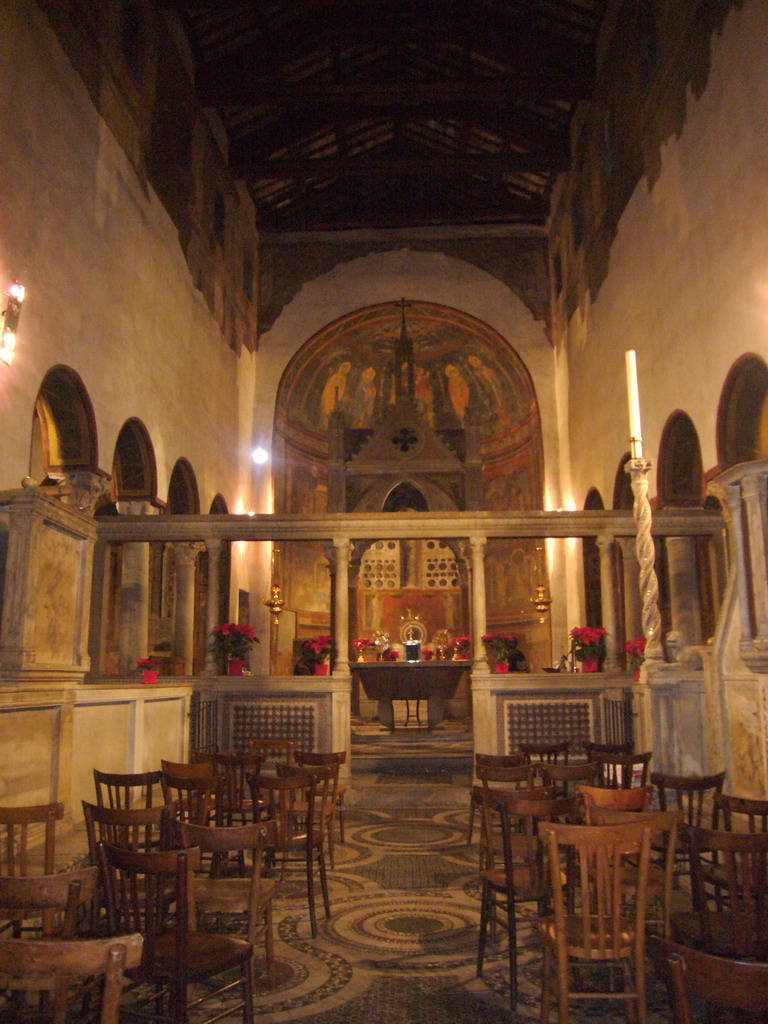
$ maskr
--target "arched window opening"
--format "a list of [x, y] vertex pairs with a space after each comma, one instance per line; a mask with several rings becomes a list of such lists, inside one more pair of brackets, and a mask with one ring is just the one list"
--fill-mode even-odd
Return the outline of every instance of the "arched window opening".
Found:
[[[583, 567], [586, 625], [593, 627], [602, 626], [602, 605], [599, 551], [595, 537], [584, 537], [583, 542]], [[588, 492], [585, 502], [585, 510], [604, 510], [604, 505], [601, 495], [595, 487]]]
[[154, 454], [149, 436], [143, 424], [138, 419], [131, 419], [124, 424], [117, 439], [113, 464], [114, 493], [117, 500], [152, 501], [156, 495], [156, 468]]
[[65, 366], [57, 366], [48, 371], [43, 380], [36, 399], [32, 428], [31, 448], [33, 462], [31, 474], [40, 480], [49, 473], [54, 475], [75, 469], [96, 470], [98, 459], [96, 426], [92, 405], [81, 379], [75, 371]]
[[740, 463], [768, 457], [768, 367], [761, 357], [754, 355], [745, 355], [732, 366], [722, 390], [717, 416], [717, 439], [718, 459], [722, 469]]
[[168, 491], [168, 513], [173, 514], [189, 514], [196, 515], [200, 513], [199, 495], [194, 472], [189, 462], [182, 457], [176, 463], [171, 475]]
[[429, 507], [425, 497], [417, 487], [407, 482], [402, 482], [391, 490], [384, 503], [382, 512], [422, 511], [429, 511]]
[[702, 462], [700, 445], [697, 433], [692, 421], [686, 413], [679, 411], [670, 416], [664, 428], [660, 446], [658, 472], [658, 492], [663, 506], [672, 506], [694, 507], [702, 505]]

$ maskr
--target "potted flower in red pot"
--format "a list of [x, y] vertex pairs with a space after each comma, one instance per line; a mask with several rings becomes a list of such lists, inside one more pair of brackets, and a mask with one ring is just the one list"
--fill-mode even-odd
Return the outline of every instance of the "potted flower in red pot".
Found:
[[505, 673], [510, 671], [510, 658], [517, 646], [517, 639], [514, 635], [501, 633], [484, 634], [481, 638], [487, 649], [493, 652], [493, 668], [496, 673]]
[[329, 671], [329, 660], [333, 645], [333, 638], [327, 634], [307, 639], [302, 642], [302, 660], [312, 666], [313, 675], [327, 675]]
[[640, 668], [645, 659], [644, 655], [646, 644], [646, 639], [642, 634], [637, 636], [632, 640], [627, 641], [625, 645], [625, 650], [628, 670], [633, 672], [635, 681], [639, 681], [640, 672]]
[[220, 664], [224, 662], [227, 675], [242, 675], [244, 661], [254, 643], [259, 643], [252, 626], [247, 624], [229, 623], [223, 623], [214, 628], [212, 636], [211, 650], [215, 653]]
[[143, 683], [149, 685], [157, 684], [158, 672], [157, 664], [152, 656], [137, 660], [137, 668], [142, 672], [143, 678]]
[[471, 644], [471, 637], [461, 636], [455, 639], [453, 643], [453, 656], [452, 660], [468, 660]]
[[605, 637], [607, 636], [607, 631], [601, 627], [574, 627], [570, 632], [574, 659], [582, 664], [581, 672], [596, 672], [601, 670], [606, 653]]

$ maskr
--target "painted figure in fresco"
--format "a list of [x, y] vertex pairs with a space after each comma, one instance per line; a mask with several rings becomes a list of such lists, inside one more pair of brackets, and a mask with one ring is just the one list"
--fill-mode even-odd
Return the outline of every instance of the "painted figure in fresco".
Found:
[[430, 377], [424, 367], [418, 365], [414, 367], [414, 397], [416, 405], [430, 426], [434, 426], [434, 394]]
[[330, 415], [343, 398], [349, 373], [351, 369], [351, 362], [343, 361], [329, 376], [323, 389], [320, 405], [321, 415], [321, 425], [327, 429]]
[[496, 371], [483, 362], [475, 353], [467, 356], [467, 363], [475, 370], [478, 381], [488, 389], [493, 398], [500, 421], [505, 425], [509, 425], [509, 413], [510, 405], [513, 411], [517, 403], [514, 391], [505, 390]]
[[466, 410], [470, 396], [469, 385], [460, 370], [453, 364], [447, 364], [445, 368], [445, 374], [448, 379], [448, 394], [455, 413], [461, 425], [464, 425]]
[[373, 366], [368, 366], [363, 370], [360, 380], [360, 394], [362, 398], [360, 410], [355, 422], [356, 427], [361, 428], [369, 427], [373, 421], [377, 391], [375, 382], [376, 370]]

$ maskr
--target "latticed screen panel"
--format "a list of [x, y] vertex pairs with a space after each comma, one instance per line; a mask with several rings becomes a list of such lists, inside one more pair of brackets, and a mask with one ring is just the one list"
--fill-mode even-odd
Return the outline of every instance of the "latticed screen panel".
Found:
[[458, 586], [459, 582], [457, 564], [452, 550], [444, 541], [431, 539], [424, 542], [422, 553], [422, 578], [426, 587], [437, 589]]
[[295, 741], [297, 749], [313, 751], [317, 748], [318, 730], [317, 709], [314, 705], [303, 702], [269, 701], [246, 701], [231, 699], [228, 708], [226, 745], [232, 749], [247, 751], [250, 739], [286, 739]]
[[594, 702], [591, 698], [533, 699], [522, 698], [504, 701], [504, 715], [507, 753], [518, 751], [520, 743], [534, 742], [541, 743], [553, 743], [568, 740], [574, 752], [578, 752], [584, 741], [594, 739]]
[[376, 541], [365, 553], [361, 561], [360, 572], [360, 584], [362, 588], [373, 590], [393, 590], [399, 588], [401, 584], [401, 551], [399, 542], [392, 540]]

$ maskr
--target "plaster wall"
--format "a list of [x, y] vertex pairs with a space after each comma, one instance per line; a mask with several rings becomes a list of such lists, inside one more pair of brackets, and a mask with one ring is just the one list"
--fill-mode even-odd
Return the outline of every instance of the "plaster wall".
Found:
[[[559, 376], [563, 400], [567, 389], [568, 459], [563, 458], [564, 490], [580, 509], [591, 485], [597, 487], [610, 507], [616, 470], [628, 444], [629, 431], [624, 371], [624, 350], [636, 348], [645, 457], [656, 460], [664, 423], [677, 408], [687, 412], [698, 431], [705, 471], [716, 465], [716, 417], [721, 388], [735, 358], [748, 351], [768, 359], [768, 213], [764, 183], [768, 180], [768, 77], [764, 41], [768, 36], [768, 5], [757, 0], [729, 13], [720, 36], [713, 38], [711, 72], [700, 99], [689, 93], [685, 125], [679, 137], [670, 138], [663, 148], [661, 171], [651, 191], [642, 180], [624, 211], [610, 257], [608, 275], [598, 294], [572, 317], [566, 337], [557, 340], [567, 350], [567, 368]], [[648, 484], [651, 496], [656, 487], [653, 474]]]
[[78, 371], [93, 404], [98, 434], [99, 467], [110, 473], [117, 434], [128, 417], [139, 416], [149, 431], [157, 460], [159, 497], [165, 498], [172, 466], [181, 455], [190, 461], [197, 477], [202, 511], [206, 513], [215, 494], [221, 491], [231, 511], [250, 507], [249, 466], [254, 359], [245, 349], [239, 357], [225, 345], [200, 293], [195, 289], [173, 225], [150, 186], [138, 177], [96, 110], [38, 8], [31, 1], [0, 5], [0, 135], [4, 148], [0, 164], [0, 290], [16, 277], [27, 287], [14, 363], [0, 372], [0, 488], [18, 486], [28, 467], [30, 429], [35, 398], [44, 374], [53, 365], [64, 364]]

